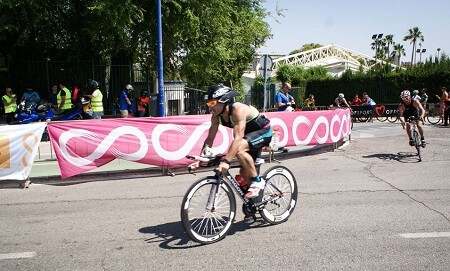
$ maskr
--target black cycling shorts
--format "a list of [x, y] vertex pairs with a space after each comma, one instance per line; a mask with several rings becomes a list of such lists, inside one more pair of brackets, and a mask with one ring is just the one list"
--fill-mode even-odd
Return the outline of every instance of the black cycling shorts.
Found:
[[262, 148], [269, 145], [271, 141], [273, 133], [273, 130], [271, 126], [267, 124], [267, 127], [250, 133], [245, 135], [244, 138], [248, 143], [249, 147], [249, 150], [248, 152], [252, 157], [254, 161], [258, 156], [258, 153], [261, 152]]

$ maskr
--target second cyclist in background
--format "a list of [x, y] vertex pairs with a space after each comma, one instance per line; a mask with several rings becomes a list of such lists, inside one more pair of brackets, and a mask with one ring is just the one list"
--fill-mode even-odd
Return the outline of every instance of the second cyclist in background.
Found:
[[399, 106], [399, 115], [400, 121], [404, 126], [406, 122], [406, 124], [406, 132], [409, 138], [409, 145], [414, 147], [415, 143], [412, 138], [411, 127], [410, 123], [405, 121], [409, 118], [413, 116], [420, 119], [417, 122], [417, 126], [421, 139], [421, 146], [424, 147], [426, 146], [426, 142], [424, 137], [423, 124], [423, 119], [425, 114], [425, 110], [419, 100], [412, 99], [411, 94], [409, 90], [405, 90], [401, 92], [400, 97], [402, 100]]
[[347, 107], [351, 109], [350, 106], [345, 98], [343, 93], [339, 93], [337, 98], [336, 98], [334, 102], [337, 107]]

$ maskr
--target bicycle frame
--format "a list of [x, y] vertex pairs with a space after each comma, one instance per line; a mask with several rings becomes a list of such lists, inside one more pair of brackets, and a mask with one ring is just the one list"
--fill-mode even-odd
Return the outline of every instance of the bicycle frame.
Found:
[[[208, 178], [213, 178], [217, 180], [217, 186], [215, 186], [216, 191], [210, 191], [216, 194], [218, 190], [218, 186], [224, 181], [224, 177], [228, 181], [235, 190], [239, 196], [245, 204], [252, 204], [252, 200], [249, 199], [245, 197], [245, 192], [243, 191], [238, 183], [232, 175], [231, 175], [229, 171], [225, 173], [217, 172], [216, 170], [216, 175], [214, 176], [208, 176]], [[263, 163], [256, 163], [255, 161], [255, 166], [258, 176], [260, 173], [260, 165]], [[210, 194], [209, 198], [208, 199], [208, 206], [213, 203], [210, 201], [216, 199]], [[239, 165], [235, 165], [237, 166], [230, 166], [230, 169], [236, 168], [240, 168], [243, 166]], [[256, 158], [259, 159], [261, 158]]]

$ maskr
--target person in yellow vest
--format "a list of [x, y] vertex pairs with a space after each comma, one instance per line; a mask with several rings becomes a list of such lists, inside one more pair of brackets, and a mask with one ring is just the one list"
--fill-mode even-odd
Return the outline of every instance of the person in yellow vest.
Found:
[[99, 85], [97, 81], [90, 79], [86, 85], [88, 90], [92, 94], [88, 95], [84, 95], [91, 99], [92, 120], [93, 119], [100, 119], [103, 114], [103, 102], [102, 104], [103, 95], [101, 91], [99, 89]]
[[59, 83], [59, 86], [60, 90], [57, 95], [57, 111], [61, 111], [71, 109], [73, 108], [71, 96], [71, 93], [69, 89], [65, 87], [63, 83]]
[[17, 95], [13, 94], [13, 90], [9, 87], [7, 87], [6, 89], [6, 93], [7, 94], [2, 97], [2, 101], [4, 106], [6, 122], [8, 124], [10, 124], [13, 120], [17, 110], [17, 101], [16, 96]]

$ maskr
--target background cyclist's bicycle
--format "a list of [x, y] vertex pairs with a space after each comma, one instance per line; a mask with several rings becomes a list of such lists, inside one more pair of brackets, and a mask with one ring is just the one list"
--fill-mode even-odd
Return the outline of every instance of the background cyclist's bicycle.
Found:
[[[420, 162], [422, 161], [421, 148], [423, 147], [420, 138], [419, 133], [416, 128], [417, 124], [418, 121], [422, 119], [412, 116], [405, 120], [411, 124], [411, 132], [412, 138], [414, 142], [414, 146], [416, 149], [419, 161]], [[405, 129], [405, 127], [403, 124], [403, 128]]]

